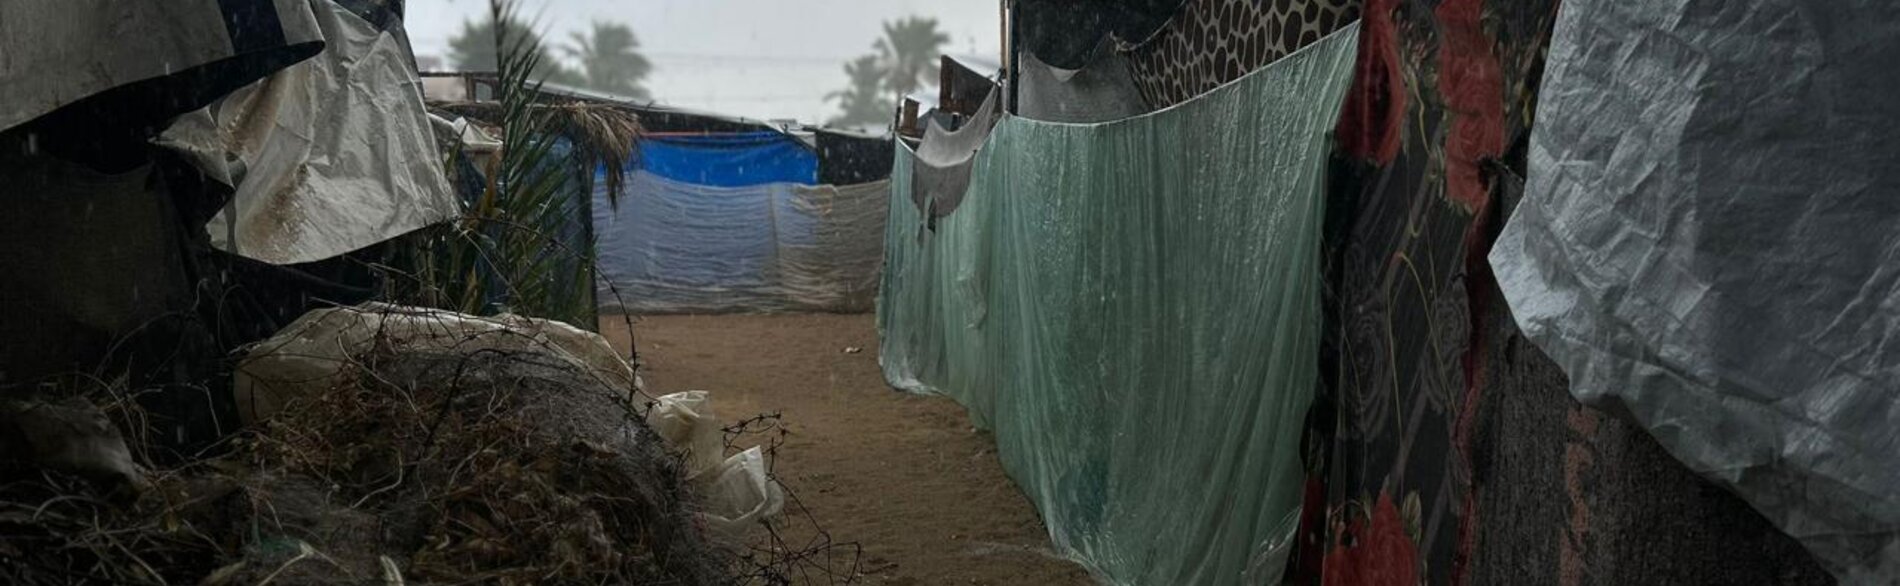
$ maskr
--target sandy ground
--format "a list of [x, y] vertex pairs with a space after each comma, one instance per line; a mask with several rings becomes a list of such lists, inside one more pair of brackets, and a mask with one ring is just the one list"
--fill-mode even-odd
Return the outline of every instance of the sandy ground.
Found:
[[[972, 428], [962, 408], [949, 399], [897, 393], [884, 384], [877, 365], [874, 319], [871, 315], [729, 316], [667, 316], [642, 318], [633, 325], [649, 391], [655, 395], [693, 389], [713, 391], [716, 415], [730, 422], [763, 413], [781, 413], [788, 432], [776, 463], [777, 473], [835, 542], [861, 544], [860, 584], [923, 584], [1055, 585], [1091, 583], [1084, 570], [1050, 553], [1047, 535], [1031, 505], [1003, 473], [990, 435]], [[619, 316], [605, 316], [601, 331], [624, 350], [627, 327]], [[829, 578], [812, 576], [807, 583], [831, 583]]]

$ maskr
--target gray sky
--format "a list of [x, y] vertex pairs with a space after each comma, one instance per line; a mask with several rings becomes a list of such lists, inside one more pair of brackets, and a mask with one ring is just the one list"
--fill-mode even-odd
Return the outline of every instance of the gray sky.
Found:
[[[758, 118], [794, 118], [804, 122], [820, 122], [836, 113], [837, 106], [822, 99], [825, 94], [842, 89], [847, 81], [842, 69], [845, 61], [868, 52], [881, 33], [881, 22], [916, 15], [936, 18], [952, 38], [945, 52], [982, 55], [994, 59], [999, 51], [998, 6], [997, 0], [522, 0], [523, 13], [536, 19], [546, 38], [564, 40], [596, 19], [631, 25], [656, 70], [645, 83], [661, 103]], [[448, 40], [464, 23], [487, 13], [486, 0], [409, 0], [406, 25], [417, 55], [446, 57]]]

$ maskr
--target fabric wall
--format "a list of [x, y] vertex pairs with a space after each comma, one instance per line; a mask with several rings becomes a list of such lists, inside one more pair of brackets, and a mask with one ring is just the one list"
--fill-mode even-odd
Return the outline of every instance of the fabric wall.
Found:
[[1040, 511], [1058, 551], [1085, 564], [1108, 584], [1190, 585], [1278, 582], [1301, 499], [1300, 424], [1317, 383], [1314, 359], [1319, 341], [1319, 235], [1327, 139], [1347, 84], [1356, 36], [1350, 29], [1222, 90], [1165, 112], [1112, 123], [1075, 126], [1004, 117], [976, 155], [963, 202], [933, 224], [910, 192], [912, 155], [900, 151], [892, 189], [879, 317], [885, 375], [899, 389], [947, 394], [965, 404], [978, 422], [994, 431], [1003, 465]]
[[1617, 405], [1687, 466], [1745, 497], [1778, 527], [1797, 538], [1845, 583], [1893, 583], [1900, 576], [1900, 347], [1891, 346], [1900, 288], [1891, 251], [1900, 246], [1900, 177], [1891, 143], [1900, 126], [1890, 67], [1900, 56], [1900, 20], [1889, 3], [1764, 0], [1708, 6], [1569, 0], [1556, 27], [1537, 130], [1530, 145], [1528, 194], [1490, 257], [1519, 324], [1570, 376], [1571, 392], [1587, 403]]
[[1116, 39], [1145, 39], [1166, 23], [1185, 0], [1017, 0], [1011, 3], [1011, 15], [1019, 45], [1048, 64], [1069, 69], [1081, 69], [1102, 52], [1113, 48]]
[[608, 200], [605, 184], [596, 184], [594, 213], [598, 265], [604, 282], [596, 296], [603, 310], [636, 313], [707, 313], [795, 311], [868, 311], [874, 298], [888, 188], [887, 181], [848, 186], [812, 186], [781, 182], [729, 187], [682, 182], [645, 171], [632, 172], [617, 203]]
[[1153, 36], [1123, 37], [1126, 56], [1138, 89], [1150, 108], [1159, 109], [1193, 98], [1277, 60], [1355, 21], [1363, 0], [1187, 0]]
[[1744, 503], [1681, 466], [1638, 426], [1570, 398], [1562, 370], [1520, 335], [1484, 259], [1519, 193], [1540, 76], [1558, 2], [1366, 0], [1354, 83], [1337, 133], [1343, 155], [1329, 186], [1322, 391], [1308, 443], [1328, 445], [1324, 489], [1315, 477], [1297, 575], [1323, 584], [1824, 584], [1830, 580], [1799, 547]]

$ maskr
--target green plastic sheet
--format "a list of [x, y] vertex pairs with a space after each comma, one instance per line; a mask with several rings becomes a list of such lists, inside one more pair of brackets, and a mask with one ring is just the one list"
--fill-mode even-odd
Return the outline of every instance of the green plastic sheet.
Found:
[[1109, 123], [1074, 125], [1007, 117], [999, 122], [974, 161], [971, 184], [957, 208], [932, 224], [910, 199], [911, 155], [900, 149], [894, 173], [878, 319], [886, 379], [900, 390], [946, 394], [964, 404], [979, 425], [992, 429], [1004, 467], [1041, 512], [1057, 551], [1085, 565], [1105, 583], [1159, 585], [1276, 583], [1300, 506], [1303, 475], [1299, 443], [1303, 419], [1317, 384], [1323, 173], [1358, 43], [1356, 25], [1203, 97], [1157, 113]]

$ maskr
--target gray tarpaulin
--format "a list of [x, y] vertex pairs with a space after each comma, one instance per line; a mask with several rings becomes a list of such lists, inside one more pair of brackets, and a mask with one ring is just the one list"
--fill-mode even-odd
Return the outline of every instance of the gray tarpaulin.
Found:
[[1027, 53], [1021, 55], [1021, 72], [1019, 76], [1018, 115], [1031, 119], [1056, 122], [1088, 123], [1112, 121], [1144, 114], [1149, 111], [1131, 74], [1127, 59], [1117, 52], [1105, 52], [1080, 70], [1061, 69], [1044, 63]]
[[306, 0], [168, 0], [161, 2], [110, 0], [0, 0], [0, 129], [7, 129], [88, 97], [142, 81], [167, 86], [141, 95], [147, 99], [130, 105], [165, 117], [198, 107], [264, 74], [317, 52], [323, 41]]
[[161, 141], [194, 157], [200, 169], [237, 188], [232, 202], [207, 225], [214, 246], [252, 258], [278, 264], [308, 262], [336, 256], [457, 215], [457, 203], [443, 173], [402, 23], [377, 3], [351, 3], [370, 7], [360, 14], [328, 0], [310, 2], [327, 45], [321, 54], [237, 91], [209, 107], [179, 118]]
[[1890, 70], [1900, 59], [1900, 14], [1884, 1], [1805, 2], [1797, 0], [1655, 2], [1566, 1], [1556, 26], [1531, 150], [1528, 191], [1490, 257], [1519, 325], [1569, 374], [1573, 393], [1583, 401], [1619, 405], [1689, 467], [1737, 491], [1777, 526], [1799, 540], [1845, 583], [1889, 582], [1900, 573], [1900, 324], [1900, 167], [1893, 141], [1900, 133], [1900, 84]]
[[954, 131], [946, 129], [935, 120], [930, 121], [923, 139], [915, 153], [916, 163], [913, 170], [912, 198], [919, 208], [930, 210], [933, 215], [942, 216], [955, 209], [969, 185], [972, 165], [977, 152], [983, 145], [1001, 115], [998, 92], [993, 90], [979, 108], [978, 113]]

